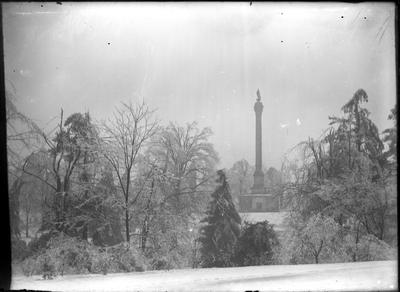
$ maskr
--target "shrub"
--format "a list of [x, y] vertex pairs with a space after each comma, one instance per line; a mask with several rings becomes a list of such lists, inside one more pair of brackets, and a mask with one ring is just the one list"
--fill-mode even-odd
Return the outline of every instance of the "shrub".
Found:
[[285, 232], [285, 234], [282, 238], [282, 245], [280, 257], [281, 258], [280, 263], [285, 264], [298, 264], [321, 263], [329, 263], [341, 261], [343, 250], [342, 248], [343, 242], [340, 232], [340, 226], [336, 223], [332, 217], [326, 216], [320, 213], [312, 216], [306, 220], [304, 222], [298, 214], [292, 214], [289, 220], [289, 226]]
[[60, 234], [55, 237], [47, 240], [47, 249], [40, 245], [44, 242], [43, 237], [37, 241], [35, 247], [38, 248], [36, 254], [26, 259], [22, 263], [22, 269], [24, 274], [28, 276], [35, 274], [43, 274], [43, 278], [50, 278], [56, 275], [62, 275], [65, 273], [84, 273], [90, 271], [91, 264], [90, 254], [88, 250], [89, 247], [87, 243], [67, 236], [63, 234]]
[[274, 264], [273, 252], [278, 245], [279, 245], [277, 237], [271, 225], [266, 221], [252, 224], [245, 221], [241, 236], [239, 238], [235, 247], [234, 259], [234, 263], [239, 266], [260, 265]]
[[42, 264], [42, 268], [43, 278], [46, 279], [52, 279], [57, 273], [55, 268], [54, 263], [50, 257], [46, 254], [44, 254], [42, 260], [43, 258]]
[[173, 266], [168, 259], [164, 256], [165, 257], [157, 258], [153, 258], [151, 262], [151, 266], [153, 270], [168, 270], [172, 268]]
[[192, 238], [186, 238], [182, 236], [175, 241], [170, 241], [168, 237], [164, 237], [165, 240], [161, 242], [158, 242], [159, 246], [157, 248], [153, 247], [148, 247], [145, 254], [147, 259], [149, 263], [149, 268], [153, 270], [176, 269], [192, 267], [193, 266], [195, 248], [190, 240]]
[[29, 250], [27, 244], [22, 240], [13, 236], [11, 240], [11, 244], [12, 250], [11, 249], [12, 260], [15, 261], [24, 260], [25, 258], [29, 256]]
[[107, 248], [100, 248], [79, 239], [60, 234], [48, 240], [46, 249], [42, 248], [35, 254], [25, 259], [22, 263], [22, 271], [27, 277], [36, 274], [42, 274], [44, 278], [51, 278], [57, 275], [72, 274], [95, 273], [123, 272], [144, 271], [147, 267], [147, 262], [145, 258], [141, 253], [133, 247], [128, 247], [122, 244]]
[[23, 261], [21, 267], [22, 267], [22, 271], [25, 276], [30, 276], [40, 274], [42, 274], [44, 279], [50, 279], [57, 275], [57, 272], [55, 268], [55, 264], [53, 259], [47, 254], [43, 253], [36, 256], [33, 256], [28, 258]]
[[395, 254], [395, 250], [388, 245], [388, 244], [372, 235], [368, 234], [361, 238], [357, 254], [358, 261], [368, 261], [389, 260], [393, 260], [397, 258]]
[[63, 234], [61, 234], [49, 240], [47, 251], [46, 249], [45, 255], [51, 256], [51, 263], [55, 266], [56, 274], [73, 273], [85, 273], [90, 272], [91, 263], [90, 254], [88, 250], [90, 248], [88, 243], [68, 236]]
[[106, 274], [110, 271], [112, 264], [112, 257], [104, 251], [99, 250], [101, 251], [98, 251], [92, 252], [91, 268], [91, 272], [98, 273]]
[[[290, 225], [282, 239], [282, 246], [280, 250], [279, 259], [281, 264], [292, 264], [315, 263], [318, 256], [318, 263], [321, 263], [385, 260], [396, 259], [396, 250], [392, 248], [385, 242], [370, 234], [365, 234], [365, 230], [356, 228], [358, 222], [351, 219], [342, 227], [336, 224], [332, 217], [312, 216], [307, 222], [302, 222], [298, 217], [294, 217]], [[319, 251], [318, 255], [313, 251]]]
[[166, 253], [160, 254], [156, 253], [158, 254], [153, 254], [150, 260], [151, 269], [154, 270], [168, 270], [178, 268], [180, 267], [180, 263], [174, 255], [175, 254], [170, 254]]
[[58, 233], [54, 231], [49, 231], [42, 234], [37, 238], [32, 239], [29, 243], [28, 245], [29, 255], [37, 254], [38, 252], [42, 251], [47, 248], [48, 242], [49, 244], [50, 239], [58, 235]]
[[106, 249], [113, 264], [110, 268], [114, 271], [122, 272], [143, 271], [147, 268], [147, 262], [143, 254], [138, 250], [134, 247], [128, 247], [123, 243]]
[[38, 267], [38, 262], [37, 257], [29, 257], [22, 262], [21, 267], [22, 271], [25, 276], [31, 276], [35, 274], [40, 273], [40, 267]]

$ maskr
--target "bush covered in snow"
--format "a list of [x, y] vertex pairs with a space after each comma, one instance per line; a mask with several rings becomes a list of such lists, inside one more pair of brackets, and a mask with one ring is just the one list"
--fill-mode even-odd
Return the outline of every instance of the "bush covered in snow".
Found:
[[51, 238], [57, 236], [57, 233], [53, 231], [50, 231], [42, 233], [41, 232], [40, 236], [36, 237], [30, 241], [28, 245], [29, 255], [37, 254], [37, 253], [42, 251], [47, 248], [47, 246]]
[[60, 234], [48, 240], [46, 248], [42, 248], [34, 255], [25, 260], [22, 264], [23, 271], [25, 275], [39, 274], [43, 274], [44, 277], [48, 276], [61, 275], [65, 273], [85, 273], [90, 272], [91, 261], [89, 249], [90, 249], [88, 244], [75, 238], [73, 238], [63, 234]]
[[315, 215], [304, 221], [298, 216], [293, 214], [289, 219], [289, 227], [282, 238], [281, 247], [279, 254], [279, 263], [284, 264], [330, 263], [341, 262], [374, 261], [396, 259], [396, 250], [383, 241], [371, 234], [363, 234], [358, 228], [354, 228], [357, 222], [352, 220], [341, 226], [331, 217], [320, 214]]
[[21, 267], [23, 274], [27, 276], [30, 276], [34, 274], [39, 274], [40, 272], [39, 264], [38, 260], [36, 256], [32, 256], [30, 257], [29, 257], [22, 262]]
[[242, 229], [241, 234], [235, 246], [235, 252], [233, 256], [235, 264], [239, 266], [264, 265], [274, 264], [274, 250], [279, 244], [277, 237], [271, 225], [266, 221], [252, 224], [247, 222], [246, 222]]
[[368, 234], [362, 237], [359, 242], [357, 248], [353, 247], [357, 262], [358, 261], [369, 261], [390, 260], [397, 258], [395, 253], [396, 251], [385, 242], [379, 239], [372, 235]]
[[74, 238], [61, 233], [48, 241], [47, 248], [41, 250], [36, 254], [29, 257], [22, 262], [22, 270], [25, 275], [29, 276], [37, 274], [42, 274], [44, 278], [50, 278], [57, 275], [95, 273], [121, 272], [144, 271], [147, 267], [146, 261], [143, 255], [133, 247], [128, 247], [122, 244], [107, 248], [103, 248], [97, 247], [85, 241]]
[[22, 239], [14, 237], [11, 238], [11, 243], [12, 251], [11, 249], [12, 258], [14, 261], [18, 261], [23, 260], [28, 256], [29, 256], [29, 250], [27, 244]]
[[107, 274], [110, 270], [112, 263], [112, 259], [110, 255], [106, 252], [105, 251], [101, 251], [97, 252], [96, 251], [92, 253], [91, 270], [92, 273], [98, 273]]
[[170, 250], [170, 251], [166, 250], [165, 247], [157, 250], [153, 249], [153, 250], [149, 249], [146, 253], [149, 263], [150, 269], [155, 270], [166, 270], [184, 268], [189, 266], [188, 259], [188, 253], [182, 247]]
[[107, 257], [109, 257], [111, 263], [110, 267], [110, 271], [115, 272], [124, 272], [143, 271], [148, 268], [148, 264], [146, 259], [141, 251], [132, 246], [128, 248], [125, 242], [112, 247], [107, 248], [105, 251], [107, 253]]

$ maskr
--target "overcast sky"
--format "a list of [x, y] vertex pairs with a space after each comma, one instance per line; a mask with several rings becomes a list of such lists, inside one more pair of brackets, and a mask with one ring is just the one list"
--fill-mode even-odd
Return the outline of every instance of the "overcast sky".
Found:
[[244, 158], [254, 165], [255, 149], [254, 104], [258, 87], [264, 104], [263, 121], [263, 166], [280, 168], [282, 156], [288, 149], [309, 136], [317, 138], [328, 125], [328, 115], [339, 115], [341, 106], [349, 100], [357, 89], [362, 88], [370, 95], [367, 107], [371, 112], [371, 117], [381, 131], [392, 125], [386, 118], [396, 99], [394, 20], [394, 4], [294, 3], [216, 3], [203, 4], [177, 3], [61, 3], [3, 3], [4, 50], [6, 85], [15, 87], [19, 109], [44, 127], [63, 107], [65, 115], [89, 110], [96, 121], [111, 116], [113, 108], [121, 101], [138, 101], [143, 98], [150, 106], [157, 109], [157, 115], [165, 124], [172, 120], [182, 124], [197, 120], [201, 127], [210, 126], [213, 131], [212, 141], [221, 158], [220, 167], [230, 168], [234, 162]]

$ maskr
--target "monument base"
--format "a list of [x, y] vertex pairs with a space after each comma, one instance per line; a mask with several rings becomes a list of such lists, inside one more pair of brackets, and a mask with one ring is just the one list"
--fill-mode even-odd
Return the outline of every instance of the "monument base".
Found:
[[252, 194], [257, 195], [267, 195], [267, 191], [266, 188], [251, 188], [251, 194], [254, 195]]
[[239, 212], [279, 212], [279, 197], [271, 194], [259, 193], [252, 193], [252, 194], [240, 196], [239, 199]]

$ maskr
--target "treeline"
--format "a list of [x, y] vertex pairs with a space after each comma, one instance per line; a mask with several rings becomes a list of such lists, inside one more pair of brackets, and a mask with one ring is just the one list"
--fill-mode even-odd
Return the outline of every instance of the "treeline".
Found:
[[343, 117], [330, 117], [330, 126], [318, 140], [309, 139], [296, 146], [286, 158], [279, 171], [273, 168], [265, 169], [265, 183], [269, 192], [281, 197], [281, 205], [288, 214], [286, 231], [277, 235], [268, 221], [252, 224], [242, 221], [237, 211], [238, 196], [248, 193], [252, 183], [253, 167], [245, 160], [238, 161], [227, 172], [215, 170], [219, 158], [209, 139], [212, 133], [209, 128], [200, 129], [195, 122], [184, 125], [173, 123], [163, 127], [156, 117], [156, 113], [144, 103], [121, 103], [108, 120], [95, 123], [89, 113], [73, 113], [65, 118], [62, 109], [54, 129], [46, 133], [31, 120], [17, 110], [12, 92], [6, 94], [9, 189], [13, 262], [27, 275], [42, 274], [46, 277], [67, 273], [97, 273], [122, 272], [193, 267], [223, 267], [248, 265], [316, 263], [394, 259], [397, 244], [397, 107], [388, 115], [394, 126], [380, 133], [363, 106], [368, 99], [366, 92], [360, 88], [342, 109]]
[[299, 144], [293, 151], [300, 159], [296, 161], [287, 159], [282, 169], [286, 182], [283, 193], [284, 201], [290, 213], [287, 223], [289, 227], [282, 241], [281, 263], [319, 263], [395, 259], [397, 248], [397, 108], [393, 108], [387, 118], [393, 122], [393, 127], [380, 132], [369, 116], [369, 111], [363, 106], [368, 100], [368, 94], [360, 88], [342, 108], [343, 117], [330, 117], [330, 126], [319, 139], [309, 139]]
[[[367, 93], [360, 88], [342, 108], [343, 117], [329, 117], [331, 123], [318, 140], [310, 138], [294, 147], [285, 158], [280, 171], [271, 168], [266, 171], [265, 184], [269, 192], [277, 196], [281, 196], [281, 210], [288, 214], [285, 221], [286, 230], [277, 235], [267, 221], [256, 224], [245, 223], [240, 230], [237, 226], [240, 222], [229, 203], [223, 204], [224, 200], [229, 202], [228, 187], [221, 187], [220, 194], [213, 193], [214, 203], [209, 207], [201, 240], [203, 244], [202, 253], [203, 267], [272, 264], [293, 264], [324, 263], [397, 259], [397, 106], [391, 110], [388, 119], [393, 121], [393, 127], [380, 132], [369, 116], [369, 111], [362, 106], [368, 101]], [[254, 169], [246, 160], [239, 160], [228, 172], [228, 179], [232, 189], [232, 200], [248, 193], [251, 186]]]
[[[62, 109], [55, 130], [45, 133], [15, 107], [12, 94], [7, 92], [7, 115], [9, 162], [9, 186], [13, 256], [14, 261], [21, 262], [25, 274], [43, 273], [47, 270], [57, 273], [73, 273], [107, 271], [127, 271], [189, 267], [193, 265], [193, 253], [198, 222], [203, 215], [214, 183], [213, 177], [218, 156], [209, 140], [212, 131], [208, 128], [200, 129], [195, 122], [184, 125], [171, 123], [167, 126], [161, 126], [154, 113], [145, 103], [123, 103], [115, 109], [113, 116], [106, 121], [95, 123], [89, 113], [74, 113], [65, 118]], [[29, 155], [22, 155], [19, 147], [30, 150]]]

